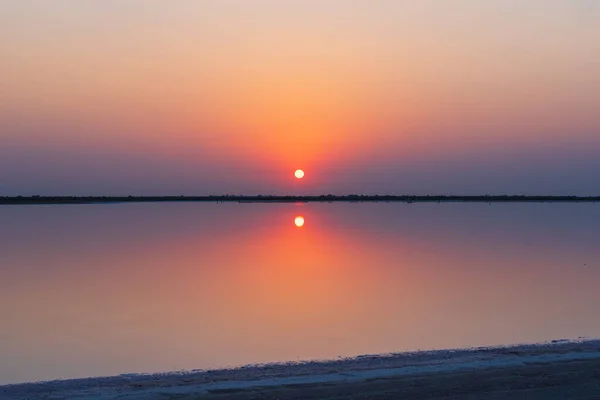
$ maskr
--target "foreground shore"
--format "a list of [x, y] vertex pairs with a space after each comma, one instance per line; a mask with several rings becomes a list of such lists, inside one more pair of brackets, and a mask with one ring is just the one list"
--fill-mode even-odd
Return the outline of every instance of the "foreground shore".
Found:
[[115, 399], [138, 400], [249, 399], [400, 399], [404, 398], [439, 399], [600, 399], [600, 340], [575, 342], [563, 341], [537, 345], [523, 345], [507, 347], [420, 352], [378, 356], [365, 356], [338, 361], [250, 366], [236, 369], [148, 375], [129, 375], [4, 386], [0, 386], [0, 399], [106, 400]]

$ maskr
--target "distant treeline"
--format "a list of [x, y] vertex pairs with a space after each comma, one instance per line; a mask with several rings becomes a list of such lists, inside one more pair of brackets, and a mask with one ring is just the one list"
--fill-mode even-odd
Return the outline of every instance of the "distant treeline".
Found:
[[426, 196], [408, 195], [360, 195], [356, 194], [344, 195], [330, 195], [309, 195], [303, 196], [281, 195], [220, 195], [198, 196], [70, 196], [30, 196], [0, 197], [0, 205], [68, 204], [122, 203], [161, 202], [256, 202], [271, 203], [294, 202], [402, 202], [406, 203], [425, 202], [561, 202], [600, 202], [600, 196], [581, 197], [577, 196], [536, 196], [514, 195], [481, 195], [471, 196], [449, 195], [430, 195]]

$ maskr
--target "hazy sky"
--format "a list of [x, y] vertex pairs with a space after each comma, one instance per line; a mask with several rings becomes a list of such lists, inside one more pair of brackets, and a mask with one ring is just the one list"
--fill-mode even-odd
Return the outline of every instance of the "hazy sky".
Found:
[[[600, 194], [600, 2], [593, 0], [303, 0], [299, 1], [261, 0], [102, 0], [0, 0], [0, 195], [69, 194], [348, 193], [501, 193]], [[308, 177], [300, 183], [292, 178], [294, 168], [305, 168]]]

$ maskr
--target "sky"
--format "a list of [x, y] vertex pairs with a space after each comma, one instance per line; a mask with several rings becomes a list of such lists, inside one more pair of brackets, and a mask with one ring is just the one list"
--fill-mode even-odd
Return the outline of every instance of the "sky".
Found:
[[[370, 193], [421, 194], [600, 194], [600, 166], [600, 5], [596, 0], [300, 0], [202, 0], [108, 0], [93, 2], [74, 0], [0, 0], [0, 195], [92, 195]], [[306, 170], [302, 182], [292, 176], [296, 167]]]

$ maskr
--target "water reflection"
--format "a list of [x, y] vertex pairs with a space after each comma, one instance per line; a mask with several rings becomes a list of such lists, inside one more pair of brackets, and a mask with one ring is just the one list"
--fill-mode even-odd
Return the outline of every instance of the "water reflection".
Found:
[[321, 358], [417, 349], [510, 343], [600, 334], [600, 321], [595, 317], [600, 298], [598, 288], [600, 251], [598, 247], [600, 207], [596, 205], [540, 204], [485, 205], [461, 204], [303, 204], [301, 216], [310, 222], [310, 229], [297, 229], [297, 205], [221, 204], [148, 204], [134, 205], [20, 207], [0, 208], [0, 383], [53, 378], [201, 368], [270, 361]]
[[301, 227], [303, 227], [305, 223], [305, 220], [303, 216], [297, 216], [294, 221], [295, 225], [300, 228]]

